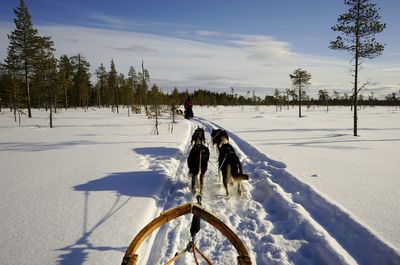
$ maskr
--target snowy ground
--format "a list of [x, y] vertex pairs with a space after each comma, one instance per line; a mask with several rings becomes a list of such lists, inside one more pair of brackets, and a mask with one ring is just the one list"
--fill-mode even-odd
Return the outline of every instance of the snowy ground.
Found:
[[[118, 115], [107, 110], [71, 110], [58, 112], [54, 128], [49, 130], [45, 112], [33, 111], [34, 119], [23, 119], [21, 128], [12, 120], [10, 112], [3, 110], [0, 114], [0, 211], [1, 217], [0, 258], [1, 264], [120, 264], [126, 248], [138, 231], [161, 212], [174, 206], [193, 201], [187, 176], [186, 158], [190, 149], [189, 138], [197, 126], [205, 127], [207, 139], [212, 128], [225, 128], [251, 180], [244, 184], [245, 191], [241, 198], [234, 194], [227, 200], [217, 176], [216, 151], [212, 150], [206, 179], [203, 206], [222, 220], [237, 233], [249, 251], [253, 264], [400, 264], [400, 214], [399, 203], [400, 111], [388, 108], [373, 108], [360, 111], [360, 137], [352, 137], [352, 117], [349, 109], [336, 107], [327, 113], [322, 109], [304, 110], [305, 118], [298, 119], [296, 109], [276, 111], [274, 107], [255, 109], [251, 107], [211, 108], [195, 108], [196, 119], [188, 122], [180, 117], [173, 127], [168, 117], [162, 121], [159, 136], [151, 135], [153, 122], [142, 115], [127, 116], [125, 109]], [[188, 243], [191, 216], [184, 216], [168, 223], [154, 233], [139, 249], [139, 264], [163, 264]], [[234, 249], [224, 237], [211, 226], [203, 221], [196, 244], [215, 264], [235, 264], [236, 256]], [[175, 264], [193, 264], [193, 256], [187, 254]]]

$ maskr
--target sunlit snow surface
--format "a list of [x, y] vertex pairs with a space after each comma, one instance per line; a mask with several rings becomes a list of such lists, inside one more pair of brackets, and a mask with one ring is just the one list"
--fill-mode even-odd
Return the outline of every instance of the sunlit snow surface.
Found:
[[[194, 106], [195, 119], [188, 121], [179, 116], [174, 124], [167, 113], [161, 118], [160, 135], [154, 135], [154, 121], [146, 118], [143, 114], [127, 115], [127, 109], [122, 109], [118, 115], [108, 109], [70, 110], [58, 110], [52, 129], [48, 128], [48, 112], [35, 110], [32, 119], [22, 118], [20, 127], [14, 122], [12, 114], [5, 108], [0, 113], [0, 219], [0, 264], [120, 264], [125, 251], [134, 236], [150, 221], [166, 209], [194, 200], [190, 192], [186, 158], [191, 147], [189, 141], [192, 133], [197, 126], [204, 127], [209, 142], [212, 128], [223, 128], [227, 130], [232, 144], [251, 179], [243, 184], [245, 192], [239, 198], [233, 186], [230, 199], [225, 198], [223, 188], [217, 173], [217, 151], [210, 145], [211, 156], [205, 182], [203, 206], [218, 217], [237, 233], [249, 251], [253, 264], [400, 264], [400, 211], [398, 205], [400, 201], [400, 110], [387, 107], [360, 109], [359, 114], [359, 137], [352, 136], [352, 113], [348, 107], [331, 107], [328, 114], [324, 108], [303, 109], [304, 118], [298, 118], [297, 109], [276, 111], [275, 107], [233, 107], [201, 108]], [[190, 238], [189, 229], [191, 219], [189, 215], [171, 221], [153, 233], [139, 248], [139, 264], [163, 264], [186, 246]], [[237, 254], [226, 238], [213, 227], [203, 221], [195, 242], [199, 249], [216, 264], [235, 264]], [[193, 264], [193, 254], [188, 253], [175, 264]]]

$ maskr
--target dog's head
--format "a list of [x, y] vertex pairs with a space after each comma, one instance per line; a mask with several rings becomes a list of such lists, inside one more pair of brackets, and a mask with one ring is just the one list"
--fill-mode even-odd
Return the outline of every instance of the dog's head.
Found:
[[217, 137], [221, 130], [222, 131], [221, 129], [213, 129], [211, 133], [211, 136], [213, 144], [215, 143]]
[[197, 134], [204, 135], [205, 133], [204, 129], [200, 127], [197, 127], [195, 131], [194, 130], [194, 134]]
[[202, 144], [205, 143], [205, 133], [203, 128], [199, 127], [194, 131], [194, 132], [192, 136], [192, 140], [191, 141], [192, 145]]
[[213, 129], [211, 135], [212, 139], [212, 143], [217, 146], [220, 147], [220, 145], [224, 143], [228, 143], [229, 142], [229, 138], [227, 133], [225, 130], [221, 129]]

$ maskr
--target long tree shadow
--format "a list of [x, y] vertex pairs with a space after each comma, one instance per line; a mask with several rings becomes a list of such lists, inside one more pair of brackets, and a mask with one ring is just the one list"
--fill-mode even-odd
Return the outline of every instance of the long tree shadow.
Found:
[[[90, 241], [90, 237], [93, 232], [106, 222], [120, 210], [134, 197], [147, 197], [156, 199], [156, 203], [161, 203], [159, 199], [160, 194], [165, 190], [165, 186], [169, 187], [172, 182], [159, 165], [161, 160], [165, 160], [179, 154], [180, 150], [175, 148], [166, 148], [162, 147], [158, 148], [148, 147], [150, 148], [139, 148], [132, 150], [141, 155], [146, 156], [149, 161], [149, 171], [122, 172], [114, 173], [99, 179], [89, 181], [86, 183], [71, 187], [76, 191], [80, 191], [84, 193], [84, 206], [82, 235], [75, 243], [55, 250], [65, 252], [59, 255], [57, 262], [60, 265], [76, 265], [83, 264], [88, 258], [89, 253], [93, 251], [115, 251], [124, 252], [128, 246], [121, 246], [117, 247], [111, 246], [95, 246]], [[115, 192], [115, 199], [112, 205], [108, 211], [90, 228], [88, 226], [89, 200], [91, 192], [103, 192]]]

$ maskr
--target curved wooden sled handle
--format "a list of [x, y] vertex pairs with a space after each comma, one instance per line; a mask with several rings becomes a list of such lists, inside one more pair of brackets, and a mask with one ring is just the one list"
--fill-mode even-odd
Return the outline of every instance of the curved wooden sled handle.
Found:
[[252, 264], [247, 251], [241, 240], [239, 238], [231, 229], [215, 216], [198, 205], [192, 203], [188, 203], [170, 209], [163, 212], [156, 218], [144, 227], [136, 236], [131, 243], [126, 251], [121, 265], [137, 265], [138, 256], [136, 252], [140, 245], [146, 238], [150, 234], [159, 227], [164, 224], [183, 215], [192, 213], [211, 224], [223, 234], [231, 243], [235, 248], [239, 255], [237, 256], [238, 265], [250, 265]]

